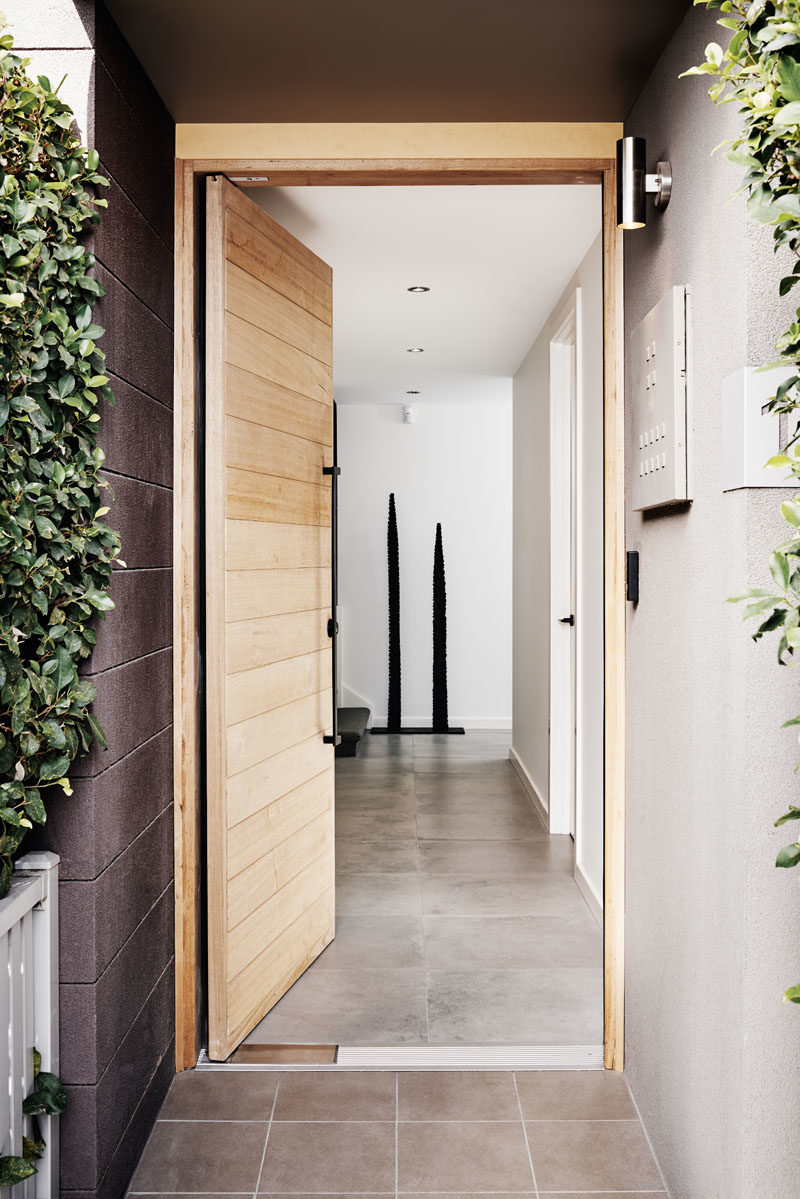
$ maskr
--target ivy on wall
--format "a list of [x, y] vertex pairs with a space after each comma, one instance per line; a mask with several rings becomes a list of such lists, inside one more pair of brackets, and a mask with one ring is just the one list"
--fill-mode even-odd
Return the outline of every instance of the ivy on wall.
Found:
[[119, 535], [104, 523], [102, 451], [96, 443], [100, 401], [113, 399], [103, 368], [105, 356], [96, 343], [104, 331], [92, 321], [92, 304], [104, 289], [90, 273], [95, 260], [80, 240], [107, 201], [96, 197], [95, 188], [105, 186], [96, 151], [86, 151], [72, 128], [73, 114], [44, 75], [34, 82], [26, 75], [27, 62], [12, 53], [13, 40], [1, 23], [0, 35], [0, 366], [3, 382], [0, 392], [0, 897], [8, 892], [14, 858], [28, 829], [46, 820], [46, 797], [53, 788], [71, 794], [66, 775], [73, 760], [96, 740], [105, 745], [102, 729], [90, 710], [96, 688], [77, 672], [96, 644], [95, 617], [114, 607], [108, 593], [112, 565], [120, 550]]
[[[750, 4], [735, 0], [693, 0], [723, 14], [717, 23], [733, 32], [726, 50], [714, 42], [706, 48], [706, 62], [687, 71], [686, 75], [707, 74], [716, 78], [708, 92], [715, 103], [737, 103], [742, 120], [742, 135], [729, 144], [728, 158], [746, 171], [740, 190], [747, 193], [747, 213], [756, 222], [773, 228], [775, 249], [787, 251], [795, 260], [791, 272], [779, 281], [780, 296], [788, 295], [800, 281], [800, 0], [755, 0]], [[753, 638], [757, 641], [770, 632], [778, 637], [777, 661], [782, 666], [797, 664], [800, 656], [800, 494], [780, 505], [787, 527], [787, 539], [773, 550], [769, 560], [770, 586], [749, 589], [729, 601], [745, 603], [744, 618], [759, 621]], [[789, 373], [768, 405], [773, 412], [791, 414], [800, 410], [800, 308], [793, 322], [776, 342], [777, 361], [766, 365], [786, 368]], [[769, 465], [789, 471], [789, 480], [800, 480], [800, 423], [796, 424], [782, 453], [769, 460]], [[779, 852], [776, 865], [782, 868], [800, 867], [800, 838]], [[800, 806], [793, 805], [775, 821], [776, 826], [800, 820]], [[800, 1004], [800, 984], [787, 989], [784, 1000]], [[800, 725], [800, 715], [786, 721], [784, 727]]]

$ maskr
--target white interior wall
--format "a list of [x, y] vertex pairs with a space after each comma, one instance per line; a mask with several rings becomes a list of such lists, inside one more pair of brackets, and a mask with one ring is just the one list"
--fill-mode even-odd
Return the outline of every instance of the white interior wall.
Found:
[[[576, 615], [578, 662], [577, 826], [576, 869], [596, 905], [602, 904], [603, 870], [603, 373], [602, 342], [602, 246], [598, 236], [553, 311], [558, 311], [577, 286], [581, 289], [582, 381], [577, 452], [579, 519]], [[512, 747], [514, 754], [547, 810], [549, 803], [549, 649], [551, 618], [549, 599], [549, 403], [550, 339], [554, 330], [549, 319], [513, 379], [513, 642], [514, 646]]]
[[511, 383], [508, 379], [506, 402], [415, 405], [415, 424], [403, 425], [401, 405], [344, 404], [338, 406], [339, 514], [339, 587], [343, 694], [368, 701], [376, 725], [386, 721], [388, 636], [386, 531], [389, 493], [395, 492], [400, 546], [402, 681], [402, 718], [407, 725], [431, 724], [432, 615], [432, 569], [436, 521], [442, 522], [447, 590], [449, 710], [451, 723], [476, 728], [511, 728], [512, 445]]

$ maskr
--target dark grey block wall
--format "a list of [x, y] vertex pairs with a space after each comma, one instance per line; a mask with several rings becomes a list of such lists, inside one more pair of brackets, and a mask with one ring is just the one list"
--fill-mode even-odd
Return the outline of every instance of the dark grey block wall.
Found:
[[118, 607], [99, 626], [99, 644], [87, 671], [99, 687], [96, 709], [109, 739], [109, 750], [96, 749], [75, 767], [74, 795], [53, 805], [42, 843], [61, 854], [61, 1070], [69, 1093], [69, 1110], [62, 1120], [61, 1194], [76, 1199], [122, 1196], [174, 1071], [171, 599], [173, 169], [174, 123], [103, 6], [88, 0], [14, 0], [5, 6], [18, 46], [31, 47], [32, 71], [46, 71], [55, 79], [69, 72], [64, 91], [77, 112], [86, 141], [97, 148], [107, 177], [109, 207], [92, 241], [106, 295], [96, 308], [117, 405], [104, 414], [100, 434], [114, 499], [109, 519], [122, 531], [124, 569], [115, 572], [112, 593]]
[[[728, 37], [704, 8], [689, 12], [626, 121], [626, 132], [647, 137], [650, 170], [659, 159], [671, 160], [675, 181], [673, 199], [662, 216], [650, 211], [647, 229], [625, 235], [625, 321], [626, 337], [673, 283], [692, 288], [693, 332], [689, 453], [693, 502], [690, 508], [648, 515], [627, 511], [627, 542], [641, 554], [641, 600], [627, 612], [627, 692], [626, 1072], [674, 1199], [782, 1199], [800, 1164], [796, 1132], [800, 1075], [784, 1066], [796, 1053], [800, 1011], [780, 1002], [784, 987], [800, 979], [799, 890], [787, 872], [774, 869], [775, 853], [789, 838], [771, 823], [797, 797], [796, 740], [779, 723], [798, 709], [796, 672], [777, 668], [772, 644], [754, 645], [726, 596], [768, 580], [767, 553], [787, 535], [778, 510], [787, 488], [721, 490], [721, 383], [729, 373], [767, 361], [787, 318], [787, 304], [777, 300], [777, 281], [784, 272], [773, 256], [770, 232], [746, 220], [743, 199], [728, 203], [741, 173], [712, 149], [739, 129], [736, 105], [715, 108], [707, 96], [707, 78], [678, 79], [680, 72], [703, 60], [705, 44]], [[628, 404], [628, 471], [635, 462], [635, 435]]]

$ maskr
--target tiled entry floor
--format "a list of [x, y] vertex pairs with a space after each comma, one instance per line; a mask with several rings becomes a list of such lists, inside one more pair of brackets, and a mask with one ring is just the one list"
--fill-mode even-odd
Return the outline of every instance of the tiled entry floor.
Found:
[[601, 1072], [398, 1073], [187, 1071], [175, 1079], [134, 1178], [130, 1194], [232, 1196], [282, 1195], [437, 1196], [549, 1197], [579, 1195], [586, 1199], [642, 1199], [646, 1195], [667, 1195], [622, 1075]]
[[602, 935], [572, 877], [573, 847], [569, 836], [550, 837], [508, 760], [509, 733], [472, 731], [462, 736], [367, 736], [358, 757], [336, 761], [337, 938], [247, 1038], [258, 1043], [326, 1043], [350, 1045], [598, 1045], [602, 1043]]

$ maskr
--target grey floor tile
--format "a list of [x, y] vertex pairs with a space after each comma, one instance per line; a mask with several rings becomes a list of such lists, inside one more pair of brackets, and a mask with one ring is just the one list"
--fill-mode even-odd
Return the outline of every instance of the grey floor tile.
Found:
[[396, 1078], [394, 1072], [322, 1072], [308, 1071], [295, 1073], [287, 1072], [282, 1075], [279, 1097], [274, 1116], [275, 1121], [396, 1121]]
[[398, 1191], [410, 1192], [431, 1191], [529, 1191], [533, 1184], [527, 1148], [521, 1121], [505, 1123], [403, 1123], [398, 1126]]
[[460, 972], [428, 971], [428, 1014], [431, 1044], [521, 1044], [574, 1044], [597, 1045], [602, 1043], [602, 969], [501, 970]]
[[412, 787], [397, 789], [393, 789], [389, 786], [364, 788], [360, 787], [347, 787], [337, 783], [336, 790], [336, 808], [337, 822], [341, 814], [354, 813], [376, 813], [383, 812], [404, 813], [414, 816], [417, 810], [416, 798]]
[[187, 1120], [269, 1120], [278, 1083], [277, 1074], [251, 1072], [186, 1070], [174, 1077], [160, 1114], [160, 1119]]
[[602, 966], [603, 956], [602, 932], [587, 909], [582, 916], [570, 919], [537, 917], [497, 916], [466, 917], [462, 916], [425, 916], [423, 925], [426, 968], [433, 970], [456, 970]]
[[578, 1191], [622, 1191], [662, 1189], [663, 1183], [657, 1166], [638, 1120], [625, 1121], [571, 1121], [530, 1123], [526, 1125], [537, 1182], [541, 1191], [567, 1190]]
[[414, 735], [413, 744], [415, 758], [440, 754], [444, 752], [457, 756], [488, 756], [502, 754], [507, 758], [511, 743], [511, 734], [509, 730], [468, 730], [464, 735], [442, 734]]
[[[429, 794], [417, 797], [417, 808], [420, 815], [430, 815], [459, 816], [475, 814], [497, 817], [517, 817], [526, 818], [532, 815], [538, 821], [539, 819], [527, 795], [510, 790], [505, 794], [486, 795], [476, 788], [467, 795], [449, 794], [445, 795]], [[473, 783], [480, 780], [469, 779]]]
[[593, 1071], [523, 1071], [515, 1074], [523, 1114], [526, 1120], [591, 1120], [638, 1119], [626, 1080], [622, 1074], [614, 1071], [597, 1070]]
[[262, 1171], [259, 1194], [310, 1192], [354, 1193], [368, 1191], [391, 1192], [395, 1182], [395, 1127], [393, 1123], [338, 1122], [334, 1123], [277, 1123], [272, 1126]]
[[411, 914], [337, 914], [335, 939], [316, 961], [314, 969], [393, 969], [423, 966], [423, 944], [421, 916], [418, 911]]
[[519, 1106], [512, 1072], [420, 1071], [398, 1073], [398, 1117], [400, 1121], [478, 1121], [519, 1120]]
[[496, 915], [554, 917], [583, 916], [587, 910], [585, 903], [572, 878], [563, 874], [543, 874], [526, 877], [501, 877], [460, 875], [422, 876], [423, 915], [458, 916]]
[[269, 1123], [221, 1123], [200, 1121], [180, 1122], [167, 1121], [156, 1123], [131, 1184], [131, 1190], [148, 1192], [247, 1191], [254, 1194]]
[[336, 813], [335, 825], [337, 838], [353, 838], [363, 840], [395, 839], [416, 838], [416, 819], [413, 813], [388, 810], [368, 812], [340, 811]]
[[259, 1043], [308, 1043], [364, 1045], [426, 1044], [427, 1038], [425, 971], [412, 969], [386, 970], [346, 970], [318, 969], [312, 966], [256, 1027], [247, 1039]]
[[661, 1195], [666, 1196], [666, 1190], [650, 1191], [595, 1191], [589, 1192], [539, 1191], [540, 1199], [657, 1199]]
[[412, 839], [394, 839], [364, 840], [353, 838], [343, 838], [336, 843], [336, 869], [339, 874], [356, 873], [373, 873], [394, 872], [407, 873], [416, 869], [418, 862], [417, 842]]
[[477, 776], [493, 776], [502, 778], [517, 779], [516, 775], [507, 759], [502, 758], [464, 757], [454, 757], [426, 755], [415, 759], [415, 774], [420, 777], [438, 774], [447, 774], [454, 778], [460, 775]]
[[418, 773], [415, 778], [415, 789], [419, 798], [458, 798], [504, 796], [524, 796], [531, 802], [515, 773], [506, 773], [503, 772], [485, 776], [456, 773]]
[[538, 842], [441, 840], [419, 842], [420, 864], [424, 875], [493, 875], [502, 877], [521, 876], [527, 877], [535, 873], [563, 873], [572, 874], [574, 861], [574, 845], [569, 836], [554, 836]]
[[488, 811], [469, 811], [453, 814], [431, 813], [420, 814], [416, 820], [419, 839], [470, 840], [484, 840], [545, 841], [549, 834], [531, 808], [527, 811], [508, 813]]
[[336, 908], [337, 916], [361, 912], [377, 916], [392, 914], [405, 915], [418, 915], [421, 909], [421, 895], [419, 874], [415, 872], [401, 873], [386, 872], [382, 874], [340, 874], [336, 883]]

